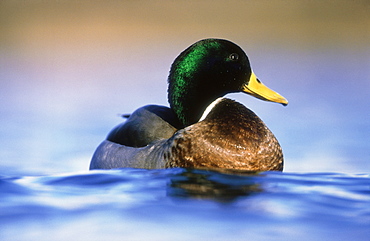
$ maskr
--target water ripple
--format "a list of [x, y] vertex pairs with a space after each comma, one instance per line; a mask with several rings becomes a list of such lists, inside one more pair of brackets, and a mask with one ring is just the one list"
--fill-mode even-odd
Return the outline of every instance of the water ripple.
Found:
[[[73, 234], [77, 228], [83, 228], [86, 224], [97, 225], [99, 232], [91, 240], [101, 240], [109, 236], [114, 241], [124, 234], [133, 241], [151, 236], [155, 240], [187, 240], [191, 239], [214, 240], [242, 240], [247, 234], [254, 240], [263, 240], [271, 238], [275, 240], [330, 240], [366, 240], [370, 234], [370, 176], [366, 174], [351, 175], [338, 173], [290, 173], [268, 172], [262, 173], [224, 172], [176, 168], [178, 169], [155, 170], [128, 169], [74, 173], [46, 176], [0, 177], [0, 231], [7, 237], [19, 236], [18, 240], [42, 240], [41, 232], [50, 235], [60, 234], [62, 228]], [[21, 222], [25, 230], [21, 233], [16, 232]], [[60, 235], [57, 240], [67, 240], [66, 235]], [[144, 235], [143, 229], [148, 230]], [[302, 232], [307, 235], [301, 237]], [[37, 233], [41, 235], [30, 235]]]

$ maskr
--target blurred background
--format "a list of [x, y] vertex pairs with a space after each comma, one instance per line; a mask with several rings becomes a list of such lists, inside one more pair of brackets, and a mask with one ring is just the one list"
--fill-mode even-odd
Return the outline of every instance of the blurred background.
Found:
[[292, 0], [278, 1], [219, 1], [215, 0], [193, 1], [49, 1], [35, 0], [31, 1], [1, 0], [0, 7], [0, 175], [38, 175], [88, 170], [90, 159], [95, 149], [113, 127], [124, 120], [118, 114], [126, 114], [145, 104], [156, 104], [167, 105], [167, 77], [171, 63], [180, 52], [193, 43], [204, 38], [223, 38], [231, 40], [243, 48], [249, 56], [254, 72], [266, 85], [280, 93], [290, 101], [287, 107], [258, 100], [244, 94], [227, 95], [243, 103], [263, 119], [281, 143], [285, 157], [285, 172], [328, 172], [361, 173], [370, 172], [370, 47], [370, 1], [296, 1]]

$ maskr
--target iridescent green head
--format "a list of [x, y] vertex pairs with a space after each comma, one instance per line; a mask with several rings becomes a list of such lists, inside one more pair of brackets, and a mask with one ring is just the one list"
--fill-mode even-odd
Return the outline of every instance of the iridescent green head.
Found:
[[205, 39], [195, 43], [182, 52], [175, 60], [171, 67], [170, 73], [168, 79], [169, 84], [168, 93], [168, 99], [171, 107], [183, 125], [187, 126], [197, 122], [208, 105], [216, 99], [228, 93], [237, 92], [246, 92], [258, 98], [283, 103], [257, 93], [251, 93], [254, 91], [247, 88], [253, 78], [259, 83], [255, 76], [252, 72], [248, 58], [244, 51], [237, 45], [227, 40], [217, 39]]

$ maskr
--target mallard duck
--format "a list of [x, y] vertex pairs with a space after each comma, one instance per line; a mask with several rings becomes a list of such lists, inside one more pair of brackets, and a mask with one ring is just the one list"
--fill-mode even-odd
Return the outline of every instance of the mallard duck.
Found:
[[227, 169], [251, 171], [263, 171], [274, 170], [283, 171], [283, 155], [282, 150], [276, 138], [259, 117], [243, 105], [233, 100], [223, 97], [226, 93], [239, 92], [244, 92], [260, 99], [287, 105], [288, 101], [282, 96], [263, 85], [252, 71], [247, 55], [239, 46], [227, 40], [219, 39], [205, 39], [195, 43], [183, 51], [173, 62], [168, 79], [168, 98], [170, 107], [151, 105], [140, 108], [130, 115], [126, 121], [113, 129], [95, 151], [90, 164], [90, 169], [107, 169], [124, 167], [154, 169], [175, 167], [217, 169]]

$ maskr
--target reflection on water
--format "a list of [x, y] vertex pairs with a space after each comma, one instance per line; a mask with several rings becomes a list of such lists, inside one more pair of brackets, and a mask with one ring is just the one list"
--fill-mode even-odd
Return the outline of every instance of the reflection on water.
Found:
[[229, 171], [229, 173], [233, 173], [235, 175], [229, 174], [219, 174], [215, 172], [208, 172], [200, 170], [189, 170], [178, 174], [170, 178], [170, 187], [168, 190], [168, 194], [174, 197], [191, 198], [215, 200], [222, 202], [232, 202], [240, 197], [245, 197], [252, 194], [257, 193], [262, 191], [262, 189], [258, 183], [254, 178], [256, 174], [247, 172]]
[[[247, 173], [224, 173], [213, 171], [185, 169], [155, 170], [128, 169], [90, 172], [52, 176], [28, 177], [0, 177], [0, 231], [3, 240], [49, 240], [45, 237], [57, 237], [53, 240], [69, 240], [77, 235], [80, 240], [124, 240], [243, 240], [247, 237], [253, 240], [368, 240], [370, 232], [370, 175], [327, 174], [323, 173], [301, 174], [270, 172], [257, 174]], [[23, 232], [18, 232], [21, 224]], [[88, 233], [80, 233], [87, 229]]]

